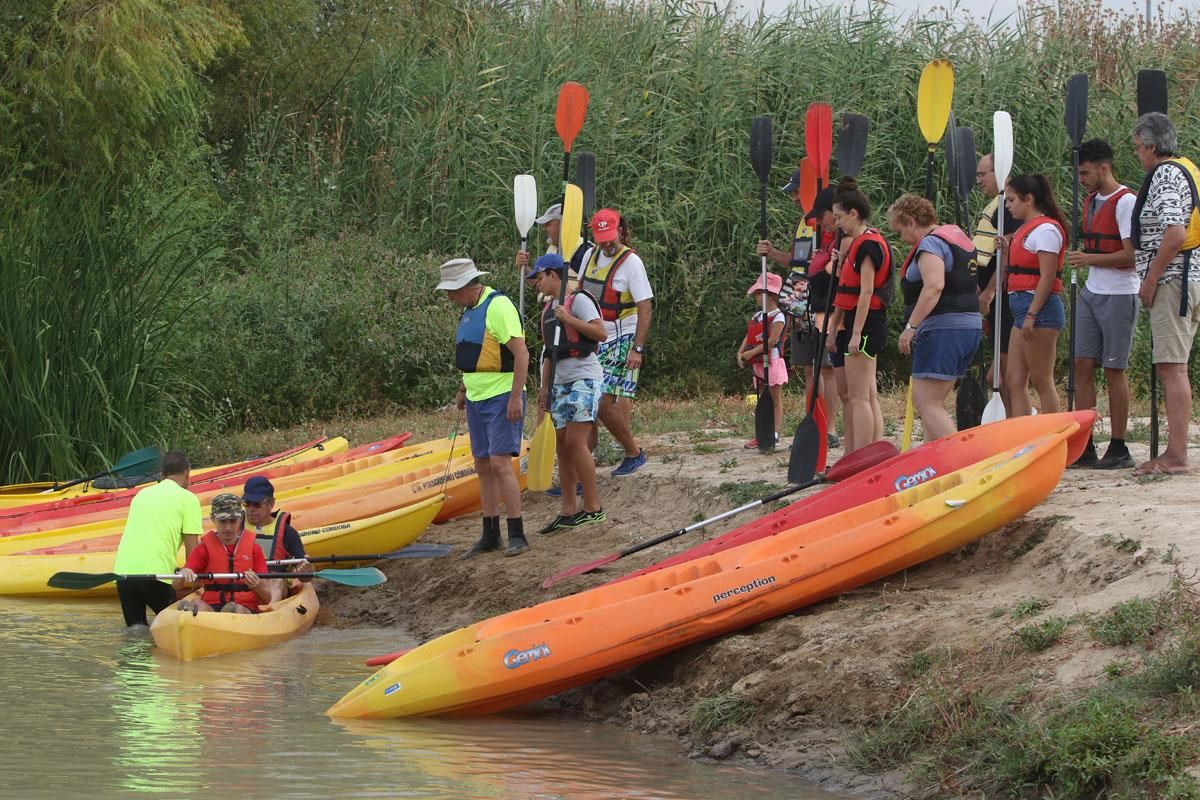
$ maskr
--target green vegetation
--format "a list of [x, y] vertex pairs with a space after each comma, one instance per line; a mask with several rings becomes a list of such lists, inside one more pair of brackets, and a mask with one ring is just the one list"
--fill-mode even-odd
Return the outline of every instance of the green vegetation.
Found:
[[[598, 155], [598, 200], [624, 211], [655, 286], [656, 314], [643, 381], [648, 392], [674, 397], [744, 389], [746, 378], [729, 357], [751, 307], [743, 292], [753, 276], [757, 185], [745, 154], [749, 120], [769, 111], [775, 126], [776, 173], [781, 180], [803, 154], [803, 108], [817, 98], [867, 115], [873, 123], [862, 185], [880, 211], [900, 193], [922, 186], [924, 158], [912, 100], [922, 64], [943, 55], [955, 62], [957, 121], [974, 128], [981, 153], [988, 148], [991, 113], [1002, 106], [1014, 115], [1017, 165], [1048, 171], [1063, 198], [1069, 189], [1060, 89], [1069, 73], [1086, 70], [1093, 78], [1087, 132], [1116, 142], [1118, 176], [1139, 174], [1127, 145], [1136, 69], [1150, 65], [1168, 71], [1185, 153], [1197, 152], [1200, 109], [1177, 98], [1194, 76], [1200, 21], [1146, 26], [1085, 0], [1029, 9], [1026, 22], [987, 31], [948, 18], [898, 22], [882, 3], [858, 18], [841, 9], [794, 9], [770, 21], [744, 22], [732, 10], [674, 0], [656, 4], [484, 2], [169, 0], [0, 2], [0, 215], [0, 256], [8, 283], [0, 331], [0, 481], [84, 472], [141, 443], [196, 448], [220, 433], [407, 406], [444, 406], [454, 386], [449, 343], [456, 310], [432, 291], [436, 266], [445, 256], [471, 254], [508, 292], [517, 290], [510, 182], [516, 172], [537, 175], [544, 206], [556, 196], [562, 155], [552, 122], [560, 82], [578, 79], [592, 91], [588, 120], [575, 146]], [[772, 192], [769, 225], [778, 245], [797, 214], [790, 200]], [[1149, 336], [1139, 329], [1130, 376], [1143, 396]], [[881, 360], [884, 386], [904, 380], [906, 364], [890, 347]], [[747, 430], [745, 407], [723, 411], [725, 425]]]
[[1046, 608], [1052, 605], [1052, 601], [1042, 598], [1030, 598], [1016, 604], [1011, 612], [1014, 619], [1022, 619], [1038, 615]]
[[781, 488], [778, 484], [763, 480], [751, 480], [738, 482], [723, 482], [717, 488], [717, 492], [723, 495], [736, 507], [752, 502], [777, 491]]
[[1047, 649], [1057, 643], [1065, 632], [1068, 622], [1065, 618], [1058, 617], [1052, 617], [1042, 622], [1024, 626], [1015, 631], [1015, 636], [1026, 651], [1035, 652]]
[[755, 705], [751, 700], [728, 693], [723, 693], [700, 699], [693, 706], [691, 714], [691, 727], [695, 733], [706, 734], [719, 729], [748, 721], [754, 715]]
[[1159, 601], [1137, 598], [1114, 605], [1104, 614], [1091, 620], [1088, 624], [1089, 634], [1097, 641], [1110, 646], [1127, 646], [1135, 643], [1144, 642], [1155, 633], [1161, 624], [1162, 610]]

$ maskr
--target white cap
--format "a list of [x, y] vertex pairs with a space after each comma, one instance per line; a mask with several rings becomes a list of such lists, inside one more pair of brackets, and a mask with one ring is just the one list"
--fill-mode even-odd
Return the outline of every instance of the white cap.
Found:
[[544, 225], [550, 221], [557, 220], [562, 221], [562, 204], [556, 203], [547, 208], [545, 212], [539, 217], [535, 219], [535, 223], [539, 225]]

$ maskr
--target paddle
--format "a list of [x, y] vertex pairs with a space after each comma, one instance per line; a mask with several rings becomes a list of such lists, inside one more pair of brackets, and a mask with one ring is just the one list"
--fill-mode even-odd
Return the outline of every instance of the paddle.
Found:
[[[387, 581], [386, 576], [376, 568], [366, 567], [355, 569], [329, 569], [303, 573], [293, 572], [270, 572], [257, 575], [263, 579], [319, 578], [343, 585], [363, 587], [378, 585]], [[72, 590], [88, 590], [122, 579], [139, 579], [172, 580], [180, 577], [178, 573], [166, 574], [134, 574], [58, 572], [49, 577], [47, 585], [52, 588]], [[197, 573], [197, 578], [208, 580], [233, 580], [241, 577], [243, 573]]]
[[[537, 190], [534, 176], [526, 174], [514, 176], [514, 213], [516, 225], [521, 238], [520, 253], [527, 253], [527, 245], [528, 233], [535, 221], [537, 214]], [[525, 323], [524, 310], [524, 303], [526, 279], [524, 274], [519, 274], [518, 278], [519, 288], [519, 313], [523, 327]]]
[[[1140, 70], [1137, 74], [1137, 87], [1136, 94], [1139, 117], [1147, 113], [1156, 112], [1166, 114], [1168, 110], [1168, 99], [1166, 73], [1161, 70]], [[1156, 365], [1151, 357], [1150, 372], [1150, 454], [1152, 459], [1157, 458], [1159, 454], [1159, 427], [1157, 377]], [[1151, 332], [1151, 350], [1153, 350], [1153, 340]]]
[[582, 217], [590, 219], [595, 208], [595, 154], [590, 152], [580, 151], [576, 158], [575, 181], [582, 191]]
[[[956, 398], [956, 425], [960, 431], [980, 425], [986, 401], [982, 355], [982, 348], [978, 348], [972, 371], [960, 382]], [[958, 163], [955, 172], [955, 188], [965, 219], [969, 210], [969, 195], [974, 182], [977, 159], [972, 128], [963, 126], [955, 128], [952, 137], [955, 141], [955, 157]]]
[[896, 455], [898, 451], [890, 442], [880, 440], [847, 454], [825, 473], [801, 484], [791, 484], [769, 495], [683, 528], [646, 540], [600, 558], [568, 568], [547, 578], [542, 584], [542, 588], [546, 589], [567, 578], [591, 572], [625, 557], [645, 550], [748, 510], [761, 506], [824, 482], [836, 482], [873, 467]]
[[453, 545], [437, 544], [414, 544], [398, 550], [385, 553], [341, 555], [335, 555], [302, 559], [297, 558], [267, 561], [268, 566], [284, 566], [302, 563], [306, 560], [310, 563], [323, 563], [356, 562], [390, 560], [413, 558], [434, 558], [446, 555], [453, 549]]
[[[818, 177], [816, 168], [809, 157], [804, 157], [800, 163], [799, 202], [806, 217], [812, 212], [816, 201]], [[814, 387], [810, 385], [806, 389], [805, 402], [806, 409], [812, 403], [818, 431], [828, 432], [827, 410], [824, 398], [817, 394], [814, 401]], [[825, 467], [827, 438], [822, 438], [815, 468], [817, 472]], [[812, 230], [812, 242], [809, 249], [810, 255], [816, 252], [819, 244], [819, 222]], [[805, 481], [812, 475], [802, 477]]]
[[[933, 169], [937, 145], [943, 137], [949, 121], [953, 96], [954, 72], [951, 63], [943, 58], [928, 63], [923, 70], [919, 81], [917, 101], [918, 124], [927, 145], [925, 197], [934, 203]], [[912, 401], [912, 379], [910, 375], [906, 401], [906, 409], [900, 450], [905, 451], [910, 450], [914, 418], [914, 409]]]
[[[1001, 305], [1003, 298], [1005, 261], [1003, 248], [997, 248], [995, 281], [996, 291], [994, 302], [993, 383], [992, 394], [984, 410], [982, 420], [984, 424], [1005, 419], [1006, 413], [999, 391], [1000, 379], [1000, 351], [1002, 318]], [[998, 237], [1004, 237], [1005, 186], [1012, 167], [1013, 155], [1013, 139], [1011, 118], [1006, 111], [996, 111], [993, 117], [994, 169], [999, 190], [998, 221]]]
[[567, 81], [561, 86], [557, 101], [555, 123], [556, 130], [564, 147], [564, 161], [562, 182], [565, 188], [569, 178], [570, 159], [573, 143], [584, 122], [589, 101], [589, 94], [584, 86], [574, 81]]
[[[1083, 139], [1087, 116], [1088, 96], [1088, 76], [1084, 73], [1076, 73], [1069, 78], [1066, 85], [1065, 108], [1065, 125], [1072, 144], [1072, 159], [1073, 163], [1071, 249], [1075, 250], [1078, 244], [1080, 147]], [[1075, 359], [1077, 276], [1076, 269], [1070, 267], [1070, 298], [1069, 343], [1067, 398], [1068, 411], [1073, 411], [1076, 386]]]
[[958, 227], [962, 228], [963, 213], [961, 199], [958, 194], [958, 174], [961, 160], [958, 155], [959, 141], [953, 111], [948, 116], [947, 131], [945, 135], [947, 176], [951, 191], [951, 198], [954, 206], [955, 222]]
[[[552, 484], [556, 444], [556, 434], [549, 408], [546, 408], [535, 432], [531, 444], [527, 470], [527, 488], [534, 492], [546, 491]], [[582, 212], [582, 190], [574, 184], [567, 184], [563, 207], [563, 217], [560, 229], [560, 252], [565, 263], [569, 263], [581, 240]], [[558, 361], [558, 347], [562, 329], [560, 324], [556, 324], [550, 358], [550, 367], [546, 384], [548, 404]], [[565, 303], [567, 277], [564, 273], [561, 281], [560, 304]]]
[[[824, 467], [827, 456], [827, 419], [825, 413], [817, 414], [821, 370], [830, 315], [826, 312], [814, 355], [812, 385], [810, 389], [806, 413], [794, 432], [787, 473], [788, 483], [797, 485], [809, 482]], [[828, 181], [830, 159], [832, 151], [832, 109], [826, 103], [811, 103], [806, 112], [805, 137], [809, 170], [816, 175], [815, 190], [806, 208], [811, 209], [823, 183]], [[836, 269], [832, 275], [824, 308], [828, 308], [832, 301], [837, 276]], [[801, 167], [801, 202], [806, 199], [806, 179], [811, 181], [802, 162]], [[819, 242], [820, 221], [814, 227], [814, 254]], [[866, 135], [866, 127], [855, 125], [850, 130], [855, 135]], [[846, 145], [847, 152], [865, 150], [865, 139], [861, 145]]]
[[[762, 311], [762, 355], [763, 377], [760, 383], [758, 400], [755, 409], [755, 435], [759, 452], [764, 454], [774, 451], [776, 442], [775, 418], [775, 404], [770, 392], [770, 316], [767, 309], [767, 259], [765, 255], [761, 256]], [[749, 145], [751, 162], [760, 184], [760, 220], [759, 229], [760, 239], [767, 239], [767, 185], [772, 159], [772, 134], [771, 121], [768, 116], [758, 116], [752, 120]]]
[[842, 115], [836, 154], [837, 163], [840, 174], [844, 177], [854, 177], [860, 174], [866, 155], [866, 148], [869, 122], [866, 116], [859, 114], [847, 113]]
[[58, 491], [84, 483], [89, 483], [106, 476], [115, 476], [128, 478], [145, 476], [147, 481], [154, 479], [154, 475], [158, 473], [160, 468], [161, 452], [157, 445], [152, 445], [122, 455], [111, 468], [87, 477], [74, 479], [61, 484], [56, 483], [47, 491]]

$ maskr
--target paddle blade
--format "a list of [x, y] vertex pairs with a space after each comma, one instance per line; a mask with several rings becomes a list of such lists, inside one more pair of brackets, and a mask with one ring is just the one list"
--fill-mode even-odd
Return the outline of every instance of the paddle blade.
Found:
[[113, 573], [96, 573], [56, 572], [47, 581], [47, 586], [58, 589], [75, 590], [88, 590], [118, 580], [120, 576]]
[[805, 130], [805, 144], [808, 158], [812, 161], [822, 185], [829, 186], [829, 164], [832, 153], [832, 109], [828, 103], [811, 103], [806, 111]]
[[123, 477], [127, 477], [131, 475], [141, 475], [150, 472], [158, 472], [160, 468], [161, 452], [158, 446], [153, 445], [122, 455], [109, 471], [110, 474]]
[[1161, 70], [1140, 70], [1137, 74], [1137, 88], [1136, 92], [1138, 115], [1154, 112], [1166, 114], [1168, 110], [1168, 95], [1167, 80], [1165, 72]]
[[1065, 116], [1065, 124], [1068, 135], [1075, 147], [1079, 147], [1083, 141], [1088, 109], [1088, 77], [1086, 73], [1078, 73], [1071, 76], [1066, 83]]
[[956, 397], [956, 424], [959, 431], [978, 426], [981, 422], [984, 409], [986, 402], [982, 386], [972, 369], [961, 379]]
[[837, 147], [837, 163], [839, 171], [843, 177], [854, 177], [860, 174], [865, 158], [869, 123], [867, 117], [860, 114], [848, 114], [842, 115]]
[[996, 111], [993, 116], [993, 141], [994, 147], [993, 158], [997, 184], [1002, 194], [1013, 165], [1013, 140], [1012, 123], [1010, 115], [1004, 111]]
[[943, 58], [928, 63], [923, 70], [919, 81], [917, 103], [918, 122], [923, 137], [929, 146], [936, 145], [943, 137], [949, 117], [953, 98], [954, 82], [954, 71], [951, 62]]
[[549, 412], [543, 414], [532, 441], [528, 459], [527, 480], [527, 488], [533, 492], [543, 492], [549, 489], [552, 483], [556, 444], [555, 430]]
[[595, 560], [574, 566], [550, 576], [542, 582], [541, 587], [547, 589], [559, 582], [568, 578], [589, 573], [618, 560], [623, 556], [619, 551]]
[[768, 180], [772, 161], [772, 127], [770, 117], [763, 115], [752, 119], [750, 138], [750, 157], [753, 168], [758, 177], [761, 184], [765, 184]]
[[369, 567], [354, 569], [328, 569], [315, 572], [313, 576], [342, 585], [358, 587], [368, 587], [385, 583], [387, 579], [386, 575], [376, 568]]
[[906, 397], [906, 408], [900, 450], [904, 452], [910, 449], [911, 445], [914, 416], [914, 409], [912, 399], [912, 380], [910, 377]]
[[563, 216], [560, 231], [560, 252], [564, 260], [569, 263], [572, 256], [582, 241], [583, 196], [580, 187], [574, 184], [567, 184], [563, 207]]
[[755, 408], [755, 435], [760, 453], [769, 453], [775, 449], [776, 434], [774, 421], [775, 409], [774, 399], [764, 379]]
[[435, 558], [444, 556], [452, 551], [453, 546], [446, 544], [429, 544], [417, 543], [383, 555], [383, 560], [414, 558]]
[[370, 657], [364, 662], [368, 666], [383, 666], [389, 664], [393, 661], [408, 653], [413, 648], [409, 648], [391, 653]]
[[526, 238], [537, 216], [537, 192], [536, 181], [533, 175], [523, 174], [514, 176], [514, 215], [517, 228], [522, 239]]
[[948, 179], [953, 191], [957, 191], [958, 181], [958, 174], [960, 162], [958, 155], [959, 142], [956, 133], [955, 117], [952, 110], [948, 117], [947, 130], [945, 134], [946, 164]]
[[1007, 417], [1004, 406], [998, 391], [993, 391], [992, 395], [984, 409], [982, 416], [982, 424], [986, 424], [1003, 420]]
[[793, 440], [787, 475], [789, 484], [800, 484], [810, 482], [816, 474], [822, 435], [814, 415], [809, 412], [797, 427]]
[[800, 184], [799, 189], [801, 206], [805, 213], [810, 213], [814, 206], [818, 190], [817, 186], [818, 176], [816, 168], [811, 158], [805, 157], [800, 163]]
[[590, 218], [595, 208], [595, 154], [590, 152], [582, 151], [577, 155], [575, 179], [582, 192], [582, 213], [584, 218]]
[[975, 174], [977, 163], [976, 149], [973, 134], [973, 130], [969, 127], [956, 127], [955, 133], [956, 143], [956, 155], [958, 162], [956, 173], [957, 182], [956, 189], [961, 202], [967, 204], [971, 190], [975, 183]]
[[815, 468], [818, 473], [822, 472], [826, 469], [828, 456], [828, 419], [827, 408], [823, 397], [818, 397], [813, 407], [818, 430], [818, 453]]
[[881, 440], [857, 449], [845, 455], [826, 472], [825, 480], [829, 482], [835, 482], [843, 480], [867, 469], [873, 468], [889, 459], [899, 455], [899, 450], [891, 443], [885, 440]]
[[581, 129], [585, 119], [589, 98], [589, 94], [583, 85], [573, 81], [568, 81], [563, 84], [560, 90], [557, 102], [555, 123], [557, 132], [564, 145], [564, 149], [567, 153], [571, 152], [574, 140]]

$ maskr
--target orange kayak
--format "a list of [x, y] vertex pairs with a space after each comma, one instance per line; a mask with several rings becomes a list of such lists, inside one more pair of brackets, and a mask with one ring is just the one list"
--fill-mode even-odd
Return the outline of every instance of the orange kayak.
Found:
[[693, 643], [781, 615], [950, 551], [1008, 523], [1035, 507], [1055, 488], [1068, 461], [1068, 440], [1081, 429], [1072, 419], [1059, 430], [955, 472], [951, 472], [831, 516], [676, 566], [515, 611], [458, 630], [407, 652], [362, 682], [326, 712], [334, 717], [361, 718], [493, 713], [551, 695]]

